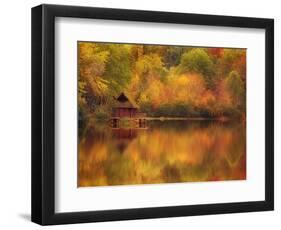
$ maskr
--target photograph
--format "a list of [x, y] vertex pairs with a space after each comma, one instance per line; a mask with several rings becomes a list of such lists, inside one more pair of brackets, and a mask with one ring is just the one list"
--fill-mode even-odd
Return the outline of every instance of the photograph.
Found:
[[[240, 12], [238, 17], [235, 8], [227, 14], [222, 11], [220, 15], [207, 14], [182, 8], [174, 12], [153, 8], [150, 3], [147, 9], [129, 8], [127, 3], [125, 8], [44, 4], [32, 7], [31, 14], [31, 202], [31, 221], [41, 225], [77, 224], [82, 223], [196, 216], [223, 214], [274, 211], [274, 52], [274, 18], [269, 15], [257, 14], [248, 15]], [[18, 112], [7, 110], [6, 114], [18, 116]], [[21, 103], [6, 102], [18, 109]], [[252, 227], [253, 220], [248, 220], [248, 228]], [[225, 221], [224, 229], [229, 227], [229, 221]], [[241, 222], [245, 228], [243, 218], [250, 219], [241, 215]], [[9, 84], [5, 84], [4, 89], [10, 90]], [[262, 226], [268, 225], [267, 217]], [[14, 130], [7, 123], [13, 135]], [[251, 214], [254, 220], [258, 214]], [[8, 53], [15, 57], [14, 51]], [[262, 9], [268, 9], [268, 4]]]
[[176, 45], [113, 43], [89, 41], [77, 41], [77, 118], [78, 133], [77, 142], [78, 148], [77, 187], [153, 184], [199, 182], [216, 182], [247, 179], [246, 160], [246, 68], [247, 48], [182, 46]]

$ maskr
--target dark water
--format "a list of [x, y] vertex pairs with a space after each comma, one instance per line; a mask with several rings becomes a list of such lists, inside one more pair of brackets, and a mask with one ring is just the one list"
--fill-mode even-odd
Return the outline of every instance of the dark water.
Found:
[[83, 130], [80, 130], [79, 138], [78, 163], [78, 186], [97, 186], [139, 184], [165, 183], [211, 181], [232, 180], [241, 180], [246, 179], [246, 131], [245, 124], [235, 122], [185, 121], [149, 121], [145, 128], [112, 128], [105, 124], [94, 122], [85, 126]]

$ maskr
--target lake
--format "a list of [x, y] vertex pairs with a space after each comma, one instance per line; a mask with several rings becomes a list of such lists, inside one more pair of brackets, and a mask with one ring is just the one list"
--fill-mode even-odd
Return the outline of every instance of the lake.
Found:
[[201, 121], [148, 121], [146, 127], [138, 128], [111, 128], [108, 124], [100, 122], [89, 122], [84, 128], [79, 130], [78, 157], [78, 187], [89, 186], [127, 185], [138, 184], [171, 183], [188, 182], [199, 182], [233, 180], [246, 180], [246, 125], [241, 122], [229, 122], [209, 121], [203, 120]]

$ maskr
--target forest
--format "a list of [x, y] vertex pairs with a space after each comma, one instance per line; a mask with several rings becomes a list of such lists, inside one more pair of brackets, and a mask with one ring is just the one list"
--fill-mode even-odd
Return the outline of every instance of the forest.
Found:
[[79, 119], [89, 116], [102, 120], [110, 118], [112, 107], [122, 91], [131, 98], [138, 106], [140, 111], [145, 113], [150, 117], [177, 117], [192, 118], [196, 117], [207, 118], [225, 118], [245, 120], [246, 114], [246, 49], [230, 48], [216, 48], [158, 45], [124, 44], [85, 42], [78, 42], [78, 101]]

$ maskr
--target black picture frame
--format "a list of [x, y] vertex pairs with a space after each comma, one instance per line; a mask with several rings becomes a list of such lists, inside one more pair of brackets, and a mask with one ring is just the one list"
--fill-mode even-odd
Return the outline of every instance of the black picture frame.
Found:
[[[210, 15], [175, 13], [103, 8], [51, 5], [42, 5], [32, 8], [32, 207], [31, 211], [33, 222], [43, 225], [63, 224], [91, 222], [125, 220], [136, 219], [187, 216], [258, 211], [274, 210], [274, 19], [221, 16]], [[206, 204], [200, 205], [189, 205], [166, 207], [144, 208], [98, 211], [55, 213], [55, 45], [55, 17], [63, 17], [97, 19], [119, 20], [145, 22], [201, 25], [222, 26], [248, 28], [258, 28], [265, 29], [265, 89], [266, 94], [265, 99], [266, 103], [265, 126], [265, 200], [233, 203]]]

